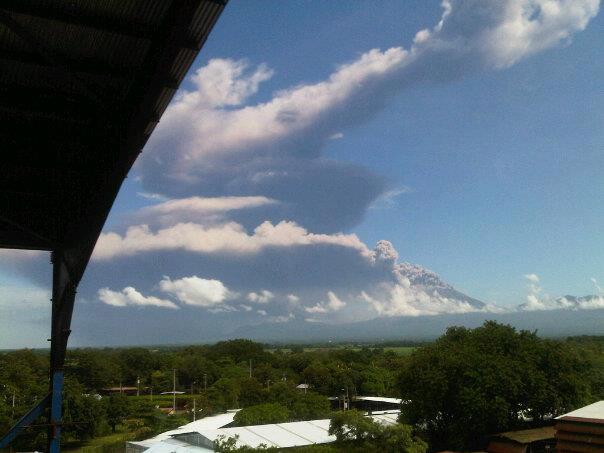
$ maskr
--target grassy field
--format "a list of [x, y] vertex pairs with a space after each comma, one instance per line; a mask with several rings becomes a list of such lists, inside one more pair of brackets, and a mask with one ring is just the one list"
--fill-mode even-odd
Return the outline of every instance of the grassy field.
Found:
[[392, 351], [400, 355], [408, 355], [412, 353], [417, 347], [413, 346], [395, 346], [393, 347], [384, 347], [384, 351]]
[[86, 442], [74, 443], [62, 447], [62, 451], [73, 453], [119, 453], [125, 451], [125, 442], [133, 439], [133, 434], [126, 432], [118, 432], [106, 436], [96, 437]]
[[[303, 352], [310, 352], [325, 351], [342, 349], [346, 349], [354, 351], [359, 351], [363, 349], [362, 347], [358, 346], [352, 346], [344, 344], [343, 345], [325, 346], [319, 346], [303, 347]], [[383, 347], [379, 346], [385, 351], [390, 351], [394, 352], [399, 355], [408, 355], [412, 353], [418, 346], [389, 346]], [[271, 348], [266, 350], [270, 352], [275, 352], [278, 350], [285, 352], [291, 352], [292, 348]]]

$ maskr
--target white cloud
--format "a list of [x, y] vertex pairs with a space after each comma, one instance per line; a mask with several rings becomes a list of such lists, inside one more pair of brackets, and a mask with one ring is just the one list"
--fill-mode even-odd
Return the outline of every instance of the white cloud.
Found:
[[195, 196], [187, 198], [167, 200], [161, 203], [143, 208], [134, 217], [138, 219], [146, 219], [166, 225], [173, 225], [177, 223], [193, 222], [201, 220], [206, 224], [212, 221], [222, 220], [227, 212], [250, 209], [277, 204], [277, 201], [263, 196], [235, 196], [213, 197], [201, 197]]
[[236, 296], [220, 281], [215, 279], [204, 279], [196, 276], [192, 276], [179, 279], [173, 280], [168, 277], [164, 277], [159, 284], [161, 291], [174, 296], [181, 302], [188, 305], [204, 307], [215, 307]]
[[248, 293], [247, 298], [247, 300], [253, 303], [264, 304], [265, 304], [269, 302], [275, 297], [273, 293], [267, 290], [263, 290], [258, 293], [256, 292], [252, 292]]
[[290, 303], [294, 304], [300, 301], [300, 298], [297, 296], [293, 294], [289, 294], [287, 295], [287, 299]]
[[329, 139], [334, 140], [342, 139], [344, 136], [344, 134], [340, 132], [336, 133], [335, 133], [330, 136], [329, 135]]
[[137, 192], [138, 197], [139, 196], [146, 199], [156, 201], [161, 201], [163, 202], [168, 200], [169, 199], [165, 196], [160, 194], [147, 192], [143, 191], [141, 191]]
[[174, 309], [180, 308], [175, 304], [172, 301], [151, 296], [144, 296], [134, 288], [129, 286], [119, 291], [114, 291], [107, 288], [103, 288], [99, 289], [98, 294], [99, 299], [105, 304], [118, 307], [135, 306], [151, 306]]
[[354, 234], [314, 234], [292, 222], [282, 221], [275, 225], [267, 221], [258, 226], [251, 235], [246, 232], [242, 225], [232, 222], [217, 226], [206, 227], [202, 225], [191, 223], [181, 223], [153, 232], [147, 225], [131, 226], [124, 236], [112, 232], [100, 234], [93, 256], [94, 260], [105, 260], [121, 256], [130, 256], [145, 252], [175, 250], [180, 250], [205, 254], [255, 254], [266, 248], [275, 247], [282, 248], [315, 245], [332, 245], [353, 248], [368, 256], [370, 252], [362, 241]]
[[257, 310], [257, 313], [263, 316], [266, 316], [267, 315], [267, 311], [260, 309], [262, 310]]
[[[518, 306], [516, 310], [523, 311], [540, 311], [566, 309], [575, 310], [581, 310], [600, 309], [604, 308], [604, 297], [600, 295], [579, 297], [567, 296], [556, 298], [551, 297], [547, 294], [543, 294], [543, 290], [538, 284], [540, 280], [536, 274], [528, 274], [524, 276], [528, 281], [528, 292], [525, 303]], [[592, 278], [591, 280], [598, 289], [597, 281]]]
[[239, 306], [243, 311], [248, 312], [252, 311], [254, 309], [251, 306], [243, 304], [240, 304]]
[[183, 94], [180, 99], [183, 104], [204, 104], [211, 107], [236, 106], [258, 91], [259, 84], [271, 78], [274, 72], [264, 65], [258, 66], [252, 73], [246, 72], [249, 67], [245, 59], [236, 62], [222, 59], [211, 59], [207, 65], [196, 70], [191, 79], [197, 88], [196, 92]]
[[537, 274], [532, 273], [530, 274], [525, 274], [524, 276], [528, 283], [527, 286], [528, 292], [525, 303], [519, 306], [519, 310], [529, 311], [546, 310], [551, 309], [552, 303], [547, 296], [541, 297], [542, 288], [539, 285], [540, 279]]
[[284, 315], [272, 316], [268, 318], [267, 319], [268, 322], [275, 323], [285, 323], [295, 319], [295, 315], [292, 313], [287, 314], [289, 315]]
[[[402, 63], [408, 52], [401, 48], [393, 48], [383, 52], [375, 49], [364, 54], [356, 61], [342, 66], [325, 81], [310, 85], [304, 85], [278, 92], [270, 101], [249, 107], [223, 109], [220, 101], [216, 101], [214, 93], [199, 84], [196, 91], [182, 93], [167, 109], [150, 145], [149, 154], [166, 153], [165, 140], [171, 141], [174, 133], [180, 134], [177, 165], [171, 168], [181, 178], [188, 179], [195, 166], [204, 156], [239, 152], [280, 140], [314, 125], [335, 106], [343, 104], [350, 96], [363, 90], [364, 86], [375, 78], [380, 77]], [[252, 85], [256, 74], [246, 78], [238, 69], [242, 65], [241, 61], [215, 59], [197, 73], [203, 73], [211, 66], [219, 65], [223, 68], [224, 88], [219, 94], [222, 99], [236, 98], [237, 102], [225, 105], [240, 105], [253, 90], [238, 90], [241, 85]], [[202, 82], [202, 77], [194, 77], [194, 83]], [[191, 122], [193, 118], [203, 118], [203, 121]], [[179, 159], [184, 157], [188, 164]], [[335, 132], [331, 131], [326, 136], [330, 136]]]
[[346, 303], [340, 300], [336, 294], [332, 290], [327, 293], [328, 298], [327, 302], [323, 301], [311, 307], [306, 307], [305, 311], [309, 313], [322, 313], [320, 314], [328, 313], [332, 313], [340, 310], [346, 306]]
[[413, 189], [407, 186], [402, 186], [395, 189], [390, 190], [386, 191], [376, 198], [373, 202], [369, 207], [372, 209], [383, 209], [390, 208], [396, 205], [396, 202], [400, 195], [411, 193], [413, 192]]
[[445, 297], [434, 291], [427, 291], [420, 287], [416, 287], [409, 285], [396, 284], [386, 288], [379, 294], [370, 295], [366, 292], [361, 293], [360, 297], [373, 308], [378, 315], [383, 316], [421, 316], [460, 313], [480, 312], [489, 311], [488, 307], [478, 307], [463, 300]]
[[394, 47], [385, 50], [373, 49], [362, 54], [354, 61], [341, 65], [323, 81], [299, 85], [276, 92], [270, 101], [249, 105], [244, 104], [258, 91], [260, 83], [272, 77], [272, 71], [262, 64], [251, 70], [245, 60], [213, 59], [191, 78], [196, 90], [181, 92], [167, 110], [142, 157], [159, 175], [182, 182], [197, 182], [199, 167], [207, 165], [216, 166], [215, 156], [231, 156], [257, 152], [283, 154], [285, 144], [295, 153], [299, 144], [306, 143], [312, 156], [328, 139], [339, 136], [343, 130], [372, 115], [397, 91], [423, 80], [449, 80], [482, 68], [497, 69], [508, 67], [529, 56], [568, 41], [574, 33], [583, 30], [598, 11], [600, 0], [444, 0], [441, 20], [433, 28], [419, 31], [409, 49]]
[[602, 288], [598, 283], [598, 281], [594, 278], [593, 277], [589, 280], [591, 280], [598, 294], [602, 295], [603, 293], [604, 295], [604, 291]]

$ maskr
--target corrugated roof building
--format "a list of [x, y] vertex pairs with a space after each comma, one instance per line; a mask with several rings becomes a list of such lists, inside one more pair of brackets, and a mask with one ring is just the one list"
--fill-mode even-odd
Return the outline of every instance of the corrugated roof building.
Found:
[[183, 446], [187, 446], [191, 447], [191, 444], [175, 439], [174, 436], [206, 430], [212, 430], [225, 427], [232, 423], [235, 415], [238, 410], [232, 410], [225, 413], [206, 417], [184, 425], [176, 429], [164, 432], [152, 438], [141, 441], [126, 442], [126, 453], [138, 453], [144, 451], [150, 451], [154, 448], [159, 448], [158, 453], [163, 448], [173, 448], [169, 451], [174, 451], [181, 450]]
[[592, 404], [560, 416], [556, 418], [555, 435], [557, 442], [557, 452], [566, 452], [599, 453], [604, 452], [604, 400]]
[[[143, 451], [147, 453], [158, 453], [183, 452], [197, 453], [214, 451], [214, 444], [221, 439], [237, 438], [236, 447], [248, 447], [257, 448], [263, 446], [281, 449], [334, 442], [336, 437], [328, 434], [330, 419], [315, 420], [239, 427], [212, 427], [228, 420], [231, 413], [218, 416], [210, 417], [191, 423], [172, 431], [167, 432], [148, 440], [140, 442], [129, 442], [128, 453], [137, 453]], [[400, 411], [380, 411], [370, 416], [373, 420], [384, 425], [396, 425]]]

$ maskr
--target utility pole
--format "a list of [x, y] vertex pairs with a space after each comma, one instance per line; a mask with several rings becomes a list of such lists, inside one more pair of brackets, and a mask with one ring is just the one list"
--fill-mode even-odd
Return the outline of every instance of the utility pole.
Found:
[[207, 389], [207, 375], [208, 374], [204, 373], [204, 393]]
[[251, 380], [252, 376], [252, 359], [249, 359], [249, 377]]
[[140, 396], [140, 378], [141, 377], [137, 376], [137, 397]]
[[173, 415], [177, 414], [176, 413], [176, 369], [173, 369]]
[[194, 397], [193, 404], [193, 421], [196, 421], [196, 400]]

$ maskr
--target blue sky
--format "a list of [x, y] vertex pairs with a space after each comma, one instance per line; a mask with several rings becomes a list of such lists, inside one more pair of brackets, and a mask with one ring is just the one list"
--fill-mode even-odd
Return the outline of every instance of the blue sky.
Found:
[[[539, 299], [539, 308], [561, 308], [551, 301], [562, 295], [599, 294], [591, 279], [604, 280], [604, 256], [601, 231], [604, 188], [600, 176], [604, 163], [604, 91], [600, 82], [604, 77], [604, 23], [596, 1], [493, 1], [480, 11], [471, 2], [409, 1], [317, 1], [281, 2], [232, 0], [209, 37], [186, 82], [121, 190], [79, 294], [81, 301], [73, 323], [91, 318], [109, 321], [129, 315], [151, 325], [169, 316], [176, 322], [200, 318], [191, 328], [263, 322], [341, 322], [380, 316], [440, 315], [452, 312], [514, 310], [532, 295]], [[42, 289], [48, 272], [45, 259], [7, 256], [1, 270], [5, 288]], [[487, 305], [478, 308], [418, 286], [401, 262], [410, 262], [437, 272], [443, 281]], [[39, 325], [40, 321], [5, 308], [7, 330], [15, 318]], [[76, 336], [83, 344], [102, 338], [102, 329], [86, 324], [91, 336]], [[29, 338], [14, 331], [8, 345], [27, 343]], [[126, 230], [148, 224], [148, 229], [130, 237]], [[387, 249], [373, 250], [379, 240], [391, 242]], [[6, 291], [0, 305], [11, 301]], [[140, 194], [162, 194], [151, 199]]]

